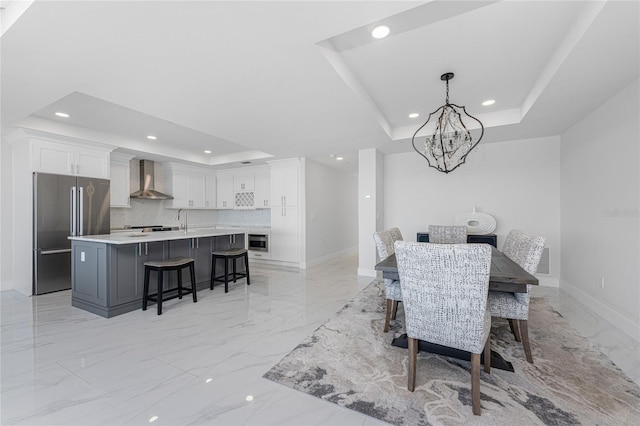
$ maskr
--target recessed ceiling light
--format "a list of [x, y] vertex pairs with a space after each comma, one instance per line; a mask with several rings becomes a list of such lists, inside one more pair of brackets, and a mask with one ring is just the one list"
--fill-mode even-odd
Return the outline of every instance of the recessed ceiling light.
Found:
[[150, 423], [152, 423], [156, 421], [157, 419], [158, 421], [158, 416], [157, 416], [153, 415], [155, 416], [150, 417], [148, 421]]
[[204, 153], [209, 154], [213, 153], [212, 152], [211, 150], [204, 150]]
[[388, 36], [390, 32], [390, 28], [389, 27], [384, 25], [381, 25], [374, 28], [371, 33], [372, 37], [377, 38], [375, 39], [380, 39], [384, 38]]
[[148, 135], [147, 138], [147, 139], [152, 140], [156, 140], [157, 138], [157, 137], [152, 135]]
[[249, 395], [244, 399], [248, 402], [250, 402], [254, 400], [254, 399], [253, 395]]
[[342, 161], [344, 158], [340, 156], [339, 156], [335, 158], [337, 159], [335, 160]]
[[410, 118], [415, 118], [419, 117], [419, 114], [417, 113], [412, 113], [407, 116]]
[[69, 114], [61, 112], [55, 112], [55, 115], [59, 117], [65, 118], [69, 118], [70, 116]]
[[495, 100], [491, 99], [489, 100], [487, 100], [483, 102], [482, 103], [483, 106], [489, 106], [494, 104], [495, 102]]

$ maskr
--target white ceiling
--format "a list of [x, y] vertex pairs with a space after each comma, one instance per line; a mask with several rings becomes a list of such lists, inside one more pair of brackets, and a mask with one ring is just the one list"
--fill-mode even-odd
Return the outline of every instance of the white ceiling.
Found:
[[[169, 158], [220, 167], [237, 166], [239, 161], [304, 156], [346, 170], [355, 171], [358, 149], [376, 148], [385, 153], [410, 152], [412, 134], [445, 99], [445, 86], [439, 75], [451, 71], [457, 75], [450, 83], [450, 101], [462, 106], [485, 123], [484, 143], [560, 134], [640, 76], [640, 9], [638, 1], [444, 1], [422, 2], [384, 1], [258, 1], [64, 2], [36, 1], [3, 30], [1, 41], [1, 105], [3, 135], [20, 126], [88, 138], [156, 159]], [[389, 38], [372, 40], [370, 30], [380, 22], [392, 27]], [[3, 19], [17, 2], [3, 1]], [[54, 117], [56, 110], [70, 113], [68, 120]], [[330, 157], [331, 153], [346, 157], [341, 164]], [[480, 106], [485, 99], [496, 99], [494, 106]], [[155, 142], [145, 139], [148, 133], [159, 137]], [[407, 118], [412, 111], [422, 114], [416, 119]]]

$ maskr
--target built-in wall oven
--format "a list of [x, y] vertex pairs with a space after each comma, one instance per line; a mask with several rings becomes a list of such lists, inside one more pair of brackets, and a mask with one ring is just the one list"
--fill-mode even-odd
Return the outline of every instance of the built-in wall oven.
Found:
[[264, 233], [248, 233], [247, 235], [248, 241], [247, 246], [248, 250], [258, 252], [262, 252], [269, 253], [269, 235]]

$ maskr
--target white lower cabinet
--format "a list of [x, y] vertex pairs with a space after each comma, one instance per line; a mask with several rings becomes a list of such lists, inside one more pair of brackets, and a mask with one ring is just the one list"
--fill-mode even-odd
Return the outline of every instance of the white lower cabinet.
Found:
[[288, 262], [300, 262], [299, 214], [298, 207], [278, 207], [271, 209], [271, 227], [269, 244], [270, 258], [272, 260]]

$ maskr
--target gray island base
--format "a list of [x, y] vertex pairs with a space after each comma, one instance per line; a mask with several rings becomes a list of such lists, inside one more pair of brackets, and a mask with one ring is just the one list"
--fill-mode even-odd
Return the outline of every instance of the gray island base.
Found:
[[[198, 230], [190, 231], [186, 234], [182, 231], [144, 233], [122, 233], [68, 238], [72, 240], [72, 306], [79, 308], [106, 318], [112, 317], [141, 308], [143, 291], [145, 262], [152, 260], [162, 260], [175, 257], [190, 257], [195, 259], [195, 276], [198, 289], [209, 288], [211, 269], [211, 254], [213, 250], [226, 250], [232, 248], [245, 248], [245, 235], [234, 230], [219, 230]], [[163, 291], [177, 286], [177, 273], [171, 273], [164, 281]], [[150, 293], [157, 292], [157, 275], [152, 274], [150, 282]], [[186, 282], [190, 279], [186, 271], [183, 278]]]

